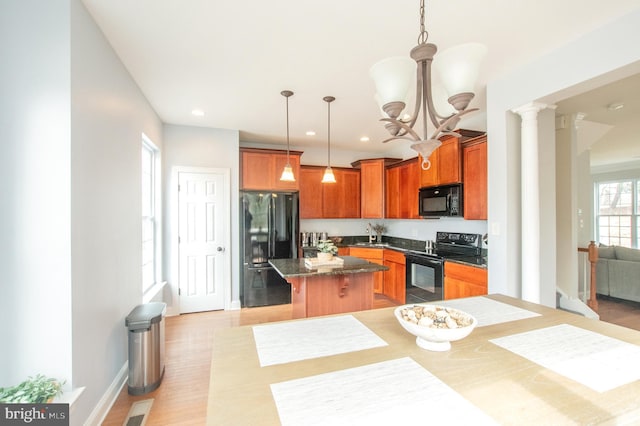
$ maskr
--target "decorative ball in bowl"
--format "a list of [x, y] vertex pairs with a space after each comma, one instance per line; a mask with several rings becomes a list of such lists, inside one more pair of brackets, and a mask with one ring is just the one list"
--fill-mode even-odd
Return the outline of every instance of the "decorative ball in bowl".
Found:
[[394, 311], [394, 315], [405, 330], [416, 336], [416, 344], [421, 348], [433, 351], [448, 351], [451, 347], [450, 342], [462, 339], [470, 334], [477, 324], [477, 320], [472, 316], [462, 311], [452, 308], [437, 305], [425, 304], [410, 304], [397, 307]]

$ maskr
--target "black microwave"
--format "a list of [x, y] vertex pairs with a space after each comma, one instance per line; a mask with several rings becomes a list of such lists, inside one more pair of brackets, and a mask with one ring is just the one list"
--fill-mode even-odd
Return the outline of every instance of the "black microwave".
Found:
[[419, 189], [419, 215], [425, 217], [459, 217], [463, 215], [463, 203], [462, 184], [447, 185], [434, 187], [424, 187]]

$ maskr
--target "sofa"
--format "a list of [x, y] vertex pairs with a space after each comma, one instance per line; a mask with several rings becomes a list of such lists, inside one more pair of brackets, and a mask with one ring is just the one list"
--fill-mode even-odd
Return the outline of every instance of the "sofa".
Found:
[[602, 246], [598, 247], [599, 258], [596, 267], [596, 278], [597, 294], [638, 302], [640, 302], [640, 250], [636, 249], [618, 246]]

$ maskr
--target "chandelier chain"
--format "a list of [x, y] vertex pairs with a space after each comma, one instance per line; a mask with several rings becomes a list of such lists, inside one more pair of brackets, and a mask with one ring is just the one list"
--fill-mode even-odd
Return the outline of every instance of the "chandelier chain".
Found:
[[425, 0], [420, 0], [420, 33], [418, 37], [418, 45], [423, 44], [427, 42], [428, 37], [428, 33], [425, 28]]

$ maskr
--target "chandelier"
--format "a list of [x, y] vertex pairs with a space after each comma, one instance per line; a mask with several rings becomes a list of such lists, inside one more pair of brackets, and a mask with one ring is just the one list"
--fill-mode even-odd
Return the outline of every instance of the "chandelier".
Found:
[[[469, 43], [453, 47], [438, 55], [438, 65], [442, 82], [445, 90], [449, 94], [447, 107], [449, 115], [439, 115], [435, 108], [431, 78], [431, 65], [438, 48], [435, 44], [427, 43], [428, 33], [425, 28], [425, 11], [424, 0], [420, 0], [420, 30], [417, 46], [412, 49], [410, 55], [412, 59], [405, 57], [394, 57], [385, 59], [373, 65], [370, 70], [370, 75], [375, 82], [377, 99], [386, 116], [380, 120], [386, 122], [385, 127], [392, 136], [382, 143], [401, 139], [413, 141], [411, 148], [423, 157], [422, 168], [426, 170], [430, 168], [429, 155], [442, 144], [439, 138], [445, 135], [461, 136], [453, 131], [463, 115], [477, 110], [467, 108], [474, 95], [473, 91], [480, 63], [487, 51], [484, 45], [477, 43]], [[413, 113], [402, 113], [405, 109], [413, 73], [417, 62], [417, 80]], [[420, 111], [424, 134], [423, 138], [413, 129], [418, 120]], [[427, 138], [427, 115], [436, 130]]]

